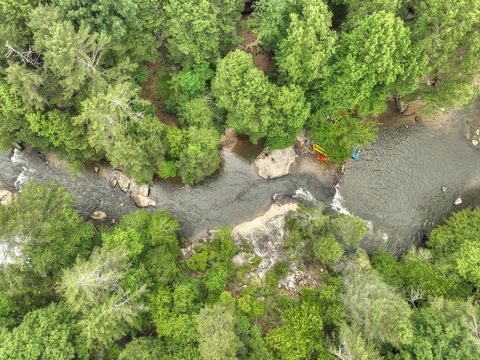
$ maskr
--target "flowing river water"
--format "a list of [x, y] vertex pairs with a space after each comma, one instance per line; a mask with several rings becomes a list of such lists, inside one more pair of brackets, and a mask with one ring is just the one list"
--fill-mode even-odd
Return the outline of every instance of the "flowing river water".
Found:
[[[480, 105], [470, 109], [457, 111], [433, 120], [416, 123], [391, 111], [383, 116], [383, 123], [378, 138], [371, 148], [364, 152], [359, 160], [346, 162], [343, 180], [335, 187], [334, 176], [322, 174], [324, 167], [312, 165], [312, 161], [301, 162], [295, 166], [291, 174], [275, 180], [264, 180], [257, 175], [252, 159], [258, 152], [257, 148], [243, 144], [232, 150], [223, 150], [223, 167], [216, 175], [193, 187], [157, 182], [151, 188], [151, 195], [157, 202], [157, 206], [170, 210], [183, 224], [183, 235], [188, 238], [197, 238], [205, 234], [208, 229], [240, 223], [251, 219], [265, 212], [272, 203], [272, 196], [277, 193], [292, 194], [302, 192], [330, 205], [334, 210], [356, 214], [369, 222], [371, 230], [363, 245], [371, 251], [381, 247], [398, 254], [422, 240], [432, 226], [442, 221], [451, 211], [480, 204], [480, 153], [463, 136], [466, 121], [480, 121]], [[67, 187], [78, 200], [80, 212], [86, 216], [96, 210], [103, 210], [113, 219], [136, 209], [130, 197], [117, 188], [112, 188], [107, 180], [100, 175], [87, 171], [73, 175], [62, 167], [52, 166], [40, 154], [17, 150], [13, 153], [0, 152], [0, 183], [12, 190], [19, 190], [28, 179], [37, 179], [43, 181], [55, 180]], [[454, 207], [453, 203], [458, 196], [463, 196], [463, 205]], [[447, 187], [445, 192], [441, 191], [442, 186]]]

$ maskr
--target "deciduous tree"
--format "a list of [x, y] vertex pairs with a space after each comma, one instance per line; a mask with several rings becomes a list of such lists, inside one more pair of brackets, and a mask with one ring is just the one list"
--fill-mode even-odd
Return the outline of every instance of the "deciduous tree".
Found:
[[369, 270], [365, 271], [351, 271], [344, 276], [344, 291], [342, 295], [342, 299], [345, 307], [347, 317], [354, 325], [359, 327], [366, 340], [375, 344], [388, 344], [398, 347], [412, 342], [413, 336], [413, 331], [410, 317], [412, 312], [408, 305], [396, 292], [393, 288], [384, 283], [380, 276], [373, 271]]
[[205, 360], [224, 360], [236, 358], [236, 351], [239, 345], [239, 340], [235, 332], [235, 315], [233, 309], [223, 304], [216, 304], [211, 307], [206, 307], [201, 310], [197, 319], [198, 324], [199, 344], [199, 349], [201, 357]]

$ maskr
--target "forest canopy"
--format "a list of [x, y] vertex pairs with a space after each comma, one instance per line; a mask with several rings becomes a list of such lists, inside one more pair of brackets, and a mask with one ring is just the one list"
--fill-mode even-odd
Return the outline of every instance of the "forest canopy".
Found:
[[[54, 183], [29, 182], [22, 193], [9, 205], [0, 206], [0, 222], [3, 261], [0, 276], [0, 359], [242, 359], [476, 359], [480, 354], [478, 288], [478, 228], [480, 210], [462, 210], [433, 230], [427, 244], [397, 257], [382, 251], [369, 255], [362, 249], [362, 242], [369, 233], [367, 224], [356, 216], [331, 213], [322, 204], [303, 206], [287, 215], [282, 243], [283, 258], [275, 263], [262, 278], [259, 274], [260, 256], [247, 244], [237, 239], [230, 228], [217, 229], [210, 236], [189, 246], [179, 235], [181, 225], [169, 212], [160, 209], [150, 212], [139, 210], [124, 216], [114, 225], [95, 226], [77, 213], [75, 199], [61, 186]], [[305, 272], [313, 281], [294, 290], [287, 285], [291, 275]], [[238, 264], [238, 256], [248, 260]]]
[[[353, 148], [368, 146], [375, 139], [376, 127], [372, 117], [384, 112], [388, 99], [421, 99], [426, 114], [466, 106], [478, 95], [477, 75], [480, 63], [480, 0], [447, 2], [438, 0], [403, 1], [361, 0], [256, 0], [249, 11], [242, 0], [153, 0], [130, 1], [0, 0], [0, 68], [0, 145], [10, 147], [13, 142], [29, 144], [44, 150], [55, 149], [77, 165], [105, 159], [139, 182], [150, 182], [155, 174], [165, 178], [178, 176], [183, 183], [194, 184], [215, 172], [220, 164], [220, 135], [227, 126], [249, 137], [254, 144], [262, 138], [270, 149], [290, 147], [304, 127], [315, 141], [328, 150], [331, 161], [342, 162], [350, 156]], [[275, 66], [265, 73], [254, 61], [257, 51], [268, 53]], [[242, 39], [247, 30], [256, 41]]]

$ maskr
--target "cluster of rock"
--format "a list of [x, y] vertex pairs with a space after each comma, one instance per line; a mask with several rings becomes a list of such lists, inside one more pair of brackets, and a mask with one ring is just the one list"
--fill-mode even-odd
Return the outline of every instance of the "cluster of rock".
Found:
[[[253, 254], [262, 258], [261, 262], [257, 268], [257, 273], [262, 280], [268, 271], [272, 268], [275, 263], [284, 258], [282, 246], [282, 241], [284, 234], [285, 217], [289, 212], [298, 210], [298, 203], [294, 202], [283, 204], [273, 204], [265, 214], [250, 221], [238, 225], [234, 227], [232, 232], [235, 243], [240, 244], [244, 242], [249, 244], [253, 252]], [[238, 254], [234, 259], [235, 263], [240, 266], [251, 258], [250, 254]]]
[[471, 142], [472, 145], [476, 147], [480, 144], [480, 129], [475, 129], [471, 135], [470, 137], [467, 137]]
[[[129, 192], [132, 199], [137, 207], [141, 208], [154, 207], [156, 206], [156, 201], [150, 197], [150, 187], [145, 184], [139, 185], [133, 180], [129, 178], [119, 170], [113, 170], [109, 168], [101, 167], [101, 168], [95, 166], [94, 171], [109, 180], [110, 183], [113, 188], [117, 187], [124, 192]], [[97, 210], [90, 215], [91, 219], [98, 222], [103, 222], [107, 220], [108, 216], [104, 211]], [[115, 222], [114, 218], [111, 222]]]
[[156, 206], [156, 202], [153, 198], [149, 197], [150, 191], [150, 187], [145, 184], [139, 185], [133, 180], [127, 177], [126, 175], [119, 171], [114, 171], [110, 178], [110, 182], [113, 188], [117, 186], [124, 192], [130, 191], [130, 195], [137, 207], [143, 208]]

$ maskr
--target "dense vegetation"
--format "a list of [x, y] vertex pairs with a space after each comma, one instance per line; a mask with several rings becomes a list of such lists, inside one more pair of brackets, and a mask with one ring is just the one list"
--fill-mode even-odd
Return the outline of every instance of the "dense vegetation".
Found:
[[[186, 184], [197, 183], [218, 169], [220, 134], [227, 125], [248, 136], [254, 142], [264, 138], [268, 147], [275, 149], [290, 146], [301, 129], [306, 127], [315, 142], [326, 148], [331, 160], [340, 163], [351, 155], [352, 147], [367, 146], [375, 137], [376, 127], [370, 118], [384, 111], [386, 100], [396, 97], [423, 98], [425, 112], [467, 105], [478, 93], [477, 75], [480, 63], [480, 1], [404, 0], [257, 0], [249, 20], [241, 21], [242, 0], [122, 0], [0, 0], [0, 45], [5, 47], [0, 53], [0, 143], [7, 148], [14, 142], [27, 143], [42, 149], [55, 149], [79, 165], [94, 160], [105, 159], [140, 182], [150, 182], [155, 174], [165, 178], [178, 176]], [[272, 56], [276, 69], [267, 74], [256, 67], [249, 51], [234, 50], [242, 41], [240, 34], [245, 27], [251, 27], [261, 46]], [[346, 19], [340, 19], [339, 6], [347, 10]]]
[[[425, 247], [412, 250], [398, 259], [387, 253], [380, 252], [370, 257], [361, 249], [360, 242], [368, 233], [367, 225], [358, 217], [326, 213], [323, 206], [301, 208], [287, 217], [283, 246], [286, 259], [275, 264], [263, 279], [257, 276], [260, 259], [245, 242], [234, 242], [230, 228], [219, 229], [209, 238], [195, 244], [191, 250], [181, 251], [182, 241], [177, 237], [181, 225], [165, 210], [148, 211], [140, 210], [125, 216], [113, 227], [95, 227], [77, 214], [72, 196], [59, 185], [30, 182], [12, 204], [0, 207], [3, 269], [0, 275], [0, 359], [289, 359], [477, 359], [480, 355], [478, 290], [480, 285], [479, 238], [480, 210], [463, 210], [433, 231]], [[278, 284], [290, 271], [306, 271], [314, 281], [293, 292]], [[247, 255], [244, 265], [234, 264], [232, 257], [239, 253]]]

